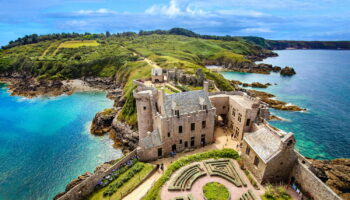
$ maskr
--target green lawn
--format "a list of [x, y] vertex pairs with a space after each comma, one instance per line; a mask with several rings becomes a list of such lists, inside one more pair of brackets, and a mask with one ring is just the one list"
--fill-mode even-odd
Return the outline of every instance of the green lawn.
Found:
[[128, 181], [123, 184], [123, 186], [118, 189], [116, 193], [115, 192], [112, 196], [108, 196], [104, 197], [103, 194], [108, 188], [111, 185], [115, 183], [119, 180], [123, 178], [123, 176], [126, 176], [127, 174], [131, 169], [130, 169], [113, 181], [107, 186], [99, 190], [92, 193], [88, 199], [91, 200], [107, 200], [111, 199], [115, 200], [119, 200], [127, 194], [136, 188], [137, 185], [151, 172], [154, 167], [153, 165], [146, 163], [141, 163], [145, 166], [144, 167], [141, 171], [134, 176]]
[[203, 188], [203, 193], [207, 200], [228, 200], [230, 195], [228, 189], [223, 185], [217, 182], [210, 182], [212, 183], [207, 183]]

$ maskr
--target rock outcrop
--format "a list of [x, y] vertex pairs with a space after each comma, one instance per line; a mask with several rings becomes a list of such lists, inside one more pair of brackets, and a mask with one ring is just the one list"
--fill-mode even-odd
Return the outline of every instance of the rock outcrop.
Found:
[[111, 139], [113, 139], [115, 148], [121, 148], [124, 154], [137, 148], [138, 142], [138, 132], [133, 130], [131, 127], [126, 124], [119, 121], [117, 116], [120, 109], [120, 107], [117, 108], [110, 108], [103, 111], [97, 113], [94, 118], [91, 127], [91, 133], [98, 136], [108, 134]]
[[121, 147], [124, 154], [125, 153], [126, 153], [133, 150], [137, 148], [138, 143], [139, 139], [138, 132], [133, 130], [131, 127], [126, 124], [121, 122], [115, 117], [112, 123], [112, 127], [109, 133], [110, 133], [110, 138], [112, 138], [113, 139], [115, 143], [115, 147]]
[[286, 66], [286, 67], [281, 70], [280, 74], [284, 76], [290, 76], [296, 74], [295, 70], [294, 69], [294, 68]]
[[336, 159], [332, 160], [311, 160], [313, 166], [316, 170], [315, 174], [318, 177], [324, 182], [335, 192], [341, 197], [344, 199], [350, 199], [350, 159]]
[[22, 96], [26, 97], [31, 98], [38, 96], [57, 96], [63, 94], [71, 94], [73, 91], [59, 80], [55, 80], [37, 79], [29, 77], [21, 77], [17, 78], [0, 78], [1, 81], [9, 83], [8, 87], [12, 95]]
[[258, 82], [254, 82], [250, 84], [246, 83], [243, 83], [242, 86], [245, 87], [262, 88], [267, 88], [267, 87], [272, 85], [269, 83], [263, 84]]
[[255, 97], [259, 97], [261, 100], [262, 101], [266, 103], [272, 108], [280, 110], [293, 111], [306, 111], [306, 109], [300, 107], [295, 105], [290, 105], [287, 103], [279, 100], [273, 99], [271, 98], [276, 97], [272, 94], [270, 94], [265, 92], [254, 90], [248, 90], [242, 89], [242, 91], [246, 92], [251, 96]]
[[107, 133], [111, 130], [112, 126], [112, 122], [115, 117], [117, 113], [116, 109], [114, 108], [109, 108], [97, 113], [94, 118], [92, 123], [90, 132], [95, 135], [101, 136]]
[[82, 175], [81, 175], [75, 179], [73, 180], [66, 186], [65, 191], [60, 193], [56, 195], [53, 199], [56, 200], [58, 199], [74, 187], [79, 184], [83, 181], [87, 179], [88, 177], [92, 176], [92, 173], [88, 172], [87, 172]]

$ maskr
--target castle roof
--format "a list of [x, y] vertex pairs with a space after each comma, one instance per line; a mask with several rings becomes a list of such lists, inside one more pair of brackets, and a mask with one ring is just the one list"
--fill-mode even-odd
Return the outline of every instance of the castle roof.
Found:
[[212, 105], [207, 94], [202, 90], [194, 90], [196, 91], [191, 91], [172, 94], [169, 95], [165, 95], [164, 100], [164, 105], [165, 113], [168, 117], [169, 116], [173, 115], [172, 109], [174, 109], [179, 110], [180, 115], [186, 113], [195, 112], [203, 109], [201, 106], [206, 105], [208, 110], [212, 109]]
[[140, 138], [139, 143], [139, 145], [145, 149], [148, 149], [162, 145], [161, 138], [158, 129], [155, 130], [145, 137], [144, 138]]
[[163, 74], [163, 72], [162, 68], [152, 68], [151, 72], [152, 76], [158, 76]]
[[277, 135], [272, 131], [268, 128], [264, 126], [261, 126], [257, 131], [250, 133], [245, 133], [244, 139], [247, 143], [262, 160], [266, 163], [276, 155], [281, 150], [280, 148], [282, 144], [281, 136]]

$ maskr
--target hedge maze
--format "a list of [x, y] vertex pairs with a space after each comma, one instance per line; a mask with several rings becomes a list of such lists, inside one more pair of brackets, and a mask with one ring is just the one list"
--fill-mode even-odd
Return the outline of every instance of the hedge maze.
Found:
[[210, 176], [218, 176], [225, 179], [229, 181], [238, 187], [242, 187], [242, 184], [245, 188], [247, 185], [243, 180], [239, 173], [237, 171], [232, 161], [228, 159], [222, 160], [223, 159], [219, 160], [216, 160], [204, 161], [204, 165], [206, 168]]
[[197, 200], [192, 196], [194, 195], [190, 194], [185, 197], [177, 197], [172, 200]]
[[191, 190], [193, 183], [199, 178], [206, 175], [207, 174], [204, 169], [201, 169], [199, 164], [198, 164], [188, 167], [180, 172], [179, 173], [174, 179], [174, 180], [170, 185], [168, 188], [169, 191], [176, 191]]
[[257, 199], [251, 190], [249, 190], [243, 194], [239, 199], [240, 200], [257, 200]]

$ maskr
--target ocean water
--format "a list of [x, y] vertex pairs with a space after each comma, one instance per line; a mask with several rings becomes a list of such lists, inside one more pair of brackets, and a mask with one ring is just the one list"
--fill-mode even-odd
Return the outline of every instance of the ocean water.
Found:
[[19, 97], [14, 97], [10, 96], [4, 84], [0, 84], [0, 200], [44, 200], [51, 199], [59, 192], [64, 191], [66, 184], [76, 177], [88, 171], [93, 172], [96, 166], [110, 160], [119, 158], [122, 155], [120, 151], [112, 148], [112, 142], [106, 137], [95, 137], [89, 134], [89, 126], [96, 112], [112, 106], [113, 102], [109, 100], [105, 97], [105, 93], [100, 92], [88, 93], [77, 93], [70, 96], [63, 96], [52, 98], [42, 98], [26, 99]]
[[308, 109], [308, 112], [294, 112], [271, 110], [273, 114], [279, 115], [288, 121], [272, 121], [271, 124], [283, 130], [294, 133], [297, 139], [296, 148], [305, 156], [318, 159], [350, 158], [350, 51], [332, 50], [283, 50], [281, 51], [276, 51], [279, 55], [278, 57], [268, 58], [261, 62], [283, 67], [288, 66], [292, 66], [296, 71], [296, 75], [289, 77], [283, 77], [276, 73], [269, 75], [247, 73], [229, 72], [221, 72], [225, 78], [250, 83], [256, 81], [264, 83], [278, 84], [273, 85], [266, 89], [258, 89], [276, 95], [277, 99], [303, 107]]

